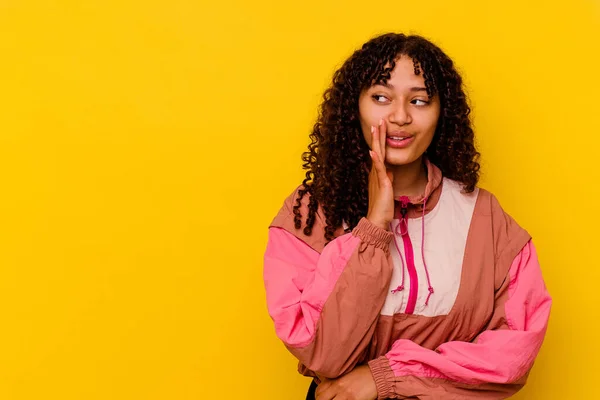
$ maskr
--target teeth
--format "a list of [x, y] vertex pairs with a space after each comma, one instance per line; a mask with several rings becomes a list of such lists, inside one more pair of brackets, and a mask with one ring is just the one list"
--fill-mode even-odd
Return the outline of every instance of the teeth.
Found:
[[405, 137], [390, 137], [391, 139], [398, 140], [403, 140], [407, 138]]

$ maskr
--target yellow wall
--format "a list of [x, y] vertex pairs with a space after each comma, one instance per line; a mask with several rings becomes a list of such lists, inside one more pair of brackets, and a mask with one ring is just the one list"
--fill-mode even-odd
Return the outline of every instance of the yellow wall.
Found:
[[301, 399], [309, 382], [295, 373], [295, 362], [276, 338], [266, 310], [262, 281], [262, 258], [268, 225], [284, 198], [301, 181], [300, 154], [304, 151], [320, 97], [336, 66], [370, 36], [390, 30], [421, 33], [436, 41], [456, 60], [468, 83], [484, 167], [483, 186], [495, 192], [507, 210], [534, 235], [547, 282], [555, 300], [549, 333], [528, 385], [519, 399], [581, 399], [594, 397], [597, 387], [599, 307], [598, 216], [599, 77], [600, 6], [597, 1], [489, 1], [299, 2], [92, 1], [0, 1], [0, 399]]

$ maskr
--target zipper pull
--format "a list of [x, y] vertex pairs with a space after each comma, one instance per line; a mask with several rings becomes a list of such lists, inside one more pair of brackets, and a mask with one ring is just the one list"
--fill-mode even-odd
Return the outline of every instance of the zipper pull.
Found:
[[409, 198], [406, 196], [402, 196], [400, 197], [401, 209], [401, 214], [404, 220], [405, 216], [406, 217], [408, 205], [409, 203]]
[[401, 217], [396, 229], [396, 233], [402, 236], [406, 235], [408, 232], [408, 228], [406, 216], [409, 202], [409, 198], [406, 196], [401, 196], [400, 199], [400, 209]]

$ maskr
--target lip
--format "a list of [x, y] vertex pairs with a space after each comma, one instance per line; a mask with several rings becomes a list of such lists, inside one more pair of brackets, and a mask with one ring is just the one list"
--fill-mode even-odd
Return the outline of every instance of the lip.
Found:
[[413, 137], [414, 135], [409, 133], [406, 131], [395, 131], [391, 132], [387, 132], [386, 136], [389, 137]]
[[[414, 135], [404, 131], [399, 131], [395, 132], [388, 132], [386, 136], [386, 145], [393, 148], [405, 148], [409, 146], [414, 140]], [[406, 137], [406, 139], [399, 141], [390, 138], [393, 137]]]

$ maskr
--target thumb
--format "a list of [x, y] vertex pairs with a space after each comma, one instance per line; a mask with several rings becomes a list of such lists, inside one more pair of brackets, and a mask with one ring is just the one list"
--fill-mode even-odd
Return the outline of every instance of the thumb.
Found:
[[394, 179], [394, 176], [392, 171], [390, 170], [386, 170], [386, 174], [390, 181], [391, 182], [393, 183]]

